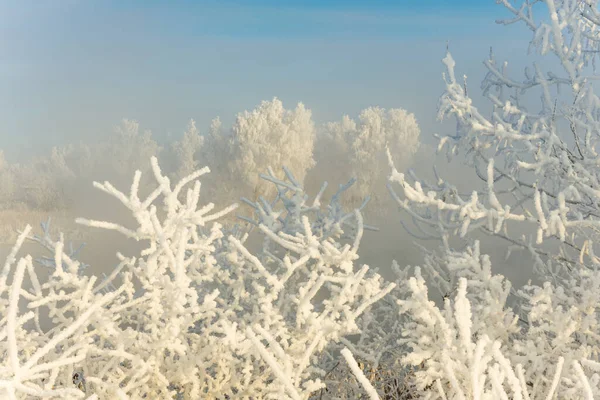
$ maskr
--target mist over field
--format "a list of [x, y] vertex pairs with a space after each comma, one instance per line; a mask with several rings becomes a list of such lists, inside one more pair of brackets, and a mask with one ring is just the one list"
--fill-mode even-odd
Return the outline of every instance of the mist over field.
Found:
[[0, 2], [0, 261], [0, 399], [199, 399], [387, 400], [592, 399], [600, 396], [600, 236], [600, 97], [594, 93], [600, 50], [600, 0], [439, 0], [173, 1], [26, 0]]
[[[219, 116], [227, 136], [239, 112], [256, 109], [263, 100], [281, 99], [284, 109], [294, 109], [299, 101], [310, 111], [317, 137], [314, 150], [318, 163], [307, 170], [306, 191], [315, 196], [324, 180], [329, 182], [329, 193], [369, 166], [355, 165], [353, 172], [347, 148], [329, 146], [322, 138], [331, 133], [328, 123], [341, 123], [345, 115], [357, 121], [361, 111], [369, 107], [400, 108], [414, 115], [420, 130], [418, 155], [395, 153], [398, 165], [429, 176], [434, 158], [456, 185], [473, 179], [455, 162], [448, 171], [443, 157], [436, 156], [433, 134], [451, 131], [454, 124], [436, 121], [437, 100], [443, 89], [441, 59], [448, 43], [475, 89], [485, 73], [480, 64], [492, 45], [501, 56], [526, 48], [526, 43], [513, 40], [517, 33], [504, 31], [493, 24], [495, 8], [472, 3], [461, 10], [442, 3], [428, 6], [413, 1], [401, 6], [383, 2], [276, 6], [268, 3], [202, 2], [167, 8], [158, 4], [147, 7], [109, 3], [63, 1], [6, 3], [2, 7], [3, 59], [0, 86], [5, 94], [0, 111], [0, 162], [1, 202], [0, 259], [26, 223], [36, 226], [50, 215], [55, 232], [61, 230], [76, 243], [88, 242], [80, 257], [97, 272], [111, 270], [119, 236], [75, 226], [74, 217], [105, 219], [117, 216], [122, 208], [92, 187], [92, 180], [107, 181], [127, 190], [136, 168], [148, 171], [150, 155], [157, 155], [166, 169], [175, 174], [180, 153], [172, 147], [182, 143], [191, 118], [195, 121], [195, 133], [203, 139], [211, 133], [211, 121]], [[378, 178], [359, 194], [377, 197], [366, 209], [367, 222], [382, 229], [366, 235], [361, 256], [364, 262], [386, 271], [393, 259], [415, 265], [422, 259], [412, 237], [398, 222], [407, 218], [396, 210], [384, 184], [389, 174], [384, 154], [379, 147], [380, 168], [376, 172]], [[223, 149], [210, 149], [208, 140], [194, 156], [197, 167], [209, 166], [213, 171], [203, 186], [202, 200], [226, 205], [255, 195], [253, 184], [228, 189], [213, 162], [226, 156]], [[501, 265], [507, 276], [523, 282], [530, 273], [514, 257]], [[262, 169], [246, 170], [247, 177], [256, 181]], [[277, 172], [286, 163], [275, 159], [271, 165]], [[487, 249], [501, 256], [506, 249]], [[437, 247], [428, 240], [420, 244]], [[361, 204], [358, 194], [352, 204]]]

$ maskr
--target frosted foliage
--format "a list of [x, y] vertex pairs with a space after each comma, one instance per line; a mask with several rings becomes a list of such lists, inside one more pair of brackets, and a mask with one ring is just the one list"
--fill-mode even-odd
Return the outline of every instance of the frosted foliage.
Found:
[[345, 116], [338, 122], [326, 124], [322, 137], [321, 142], [316, 150], [319, 166], [329, 163], [324, 170], [332, 175], [332, 181], [342, 181], [348, 178], [348, 173], [358, 180], [352, 192], [355, 197], [362, 198], [371, 194], [376, 201], [387, 195], [384, 191], [388, 165], [385, 151], [386, 145], [393, 151], [395, 159], [404, 167], [408, 165], [419, 146], [420, 141], [420, 130], [414, 115], [402, 109], [391, 109], [387, 110], [377, 107], [371, 107], [362, 111], [357, 121]]
[[585, 270], [576, 278], [558, 287], [546, 282], [543, 286], [528, 285], [519, 291], [520, 299], [517, 316], [505, 303], [511, 286], [501, 275], [490, 274], [490, 258], [479, 253], [479, 243], [475, 243], [464, 251], [454, 251], [446, 247], [444, 256], [433, 261], [442, 264], [456, 281], [440, 309], [431, 299], [424, 277], [432, 274], [416, 267], [414, 276], [406, 281], [404, 296], [397, 299], [399, 311], [406, 319], [399, 333], [402, 338], [399, 342], [409, 348], [401, 358], [403, 364], [415, 367], [408, 378], [412, 383], [413, 393], [421, 398], [446, 399], [548, 399], [553, 398], [590, 399], [600, 395], [598, 368], [598, 303], [597, 298], [599, 279], [598, 272]]
[[[138, 121], [123, 119], [120, 125], [116, 127], [114, 135], [102, 145], [106, 153], [104, 157], [100, 162], [106, 170], [115, 176], [124, 177], [130, 175], [141, 166], [145, 166], [150, 157], [158, 155], [160, 147], [153, 139], [150, 131], [141, 132]], [[142, 169], [143, 173], [148, 169]]]
[[[299, 103], [295, 109], [286, 110], [278, 99], [260, 104], [255, 110], [239, 114], [233, 127], [223, 128], [219, 118], [214, 119], [206, 132], [199, 128], [194, 120], [190, 120], [182, 136], [163, 148], [153, 139], [150, 131], [143, 130], [137, 121], [124, 119], [112, 134], [95, 143], [59, 145], [43, 156], [2, 167], [3, 193], [0, 197], [0, 205], [7, 208], [24, 207], [30, 210], [67, 211], [81, 198], [79, 186], [95, 179], [108, 179], [119, 184], [125, 184], [134, 170], [139, 167], [146, 173], [145, 160], [152, 156], [158, 156], [165, 172], [172, 180], [179, 180], [201, 165], [208, 165], [214, 173], [205, 179], [204, 193], [208, 193], [216, 202], [232, 201], [244, 195], [255, 199], [260, 195], [273, 196], [274, 188], [260, 180], [257, 176], [271, 166], [278, 174], [284, 163], [301, 184], [319, 185], [325, 178], [336, 185], [356, 176], [357, 182], [345, 196], [349, 205], [361, 200], [371, 192], [376, 202], [383, 197], [385, 173], [381, 170], [383, 146], [387, 143], [398, 151], [396, 160], [405, 165], [418, 144], [418, 127], [412, 115], [400, 110], [385, 111], [377, 108], [364, 110], [358, 123], [345, 116], [341, 123], [326, 124], [319, 134], [319, 148], [314, 149], [317, 138], [309, 110]], [[306, 173], [316, 165], [314, 158], [318, 158], [319, 172], [312, 175], [310, 182], [305, 183]], [[141, 183], [142, 190], [150, 183], [146, 180]], [[19, 182], [20, 186], [15, 188], [11, 182]], [[373, 163], [366, 159], [373, 154]]]
[[12, 180], [20, 183], [19, 187], [14, 192], [14, 201], [18, 203], [23, 203], [34, 209], [43, 210], [61, 209], [69, 206], [68, 200], [64, 195], [65, 184], [75, 176], [66, 164], [63, 151], [55, 146], [51, 151], [50, 157], [46, 158], [39, 157], [32, 160], [28, 163], [24, 165], [11, 165], [7, 170], [6, 180]]
[[[399, 303], [401, 312], [411, 314], [412, 321], [405, 325], [404, 335], [411, 350], [402, 361], [412, 365], [421, 365], [413, 377], [417, 391], [421, 391], [423, 398], [472, 399], [496, 399], [500, 398], [527, 399], [551, 398], [558, 393], [558, 398], [593, 398], [588, 395], [599, 395], [597, 368], [596, 361], [585, 358], [593, 354], [584, 350], [585, 346], [572, 346], [574, 351], [565, 351], [561, 338], [570, 337], [569, 331], [555, 337], [565, 323], [576, 329], [582, 327], [571, 324], [572, 320], [563, 321], [549, 319], [559, 315], [551, 315], [535, 303], [528, 315], [528, 321], [533, 327], [519, 334], [510, 336], [507, 340], [490, 338], [486, 326], [474, 324], [474, 310], [467, 295], [468, 283], [467, 278], [460, 278], [454, 299], [446, 298], [442, 310], [429, 300], [425, 283], [417, 268], [415, 276], [407, 282], [412, 296]], [[583, 373], [582, 364], [592, 371], [589, 380]], [[542, 350], [536, 347], [546, 343], [553, 344]], [[507, 322], [507, 328], [516, 325], [515, 319]], [[532, 328], [538, 324], [543, 324], [543, 329]]]
[[181, 140], [174, 143], [173, 142], [172, 149], [173, 154], [172, 159], [177, 161], [174, 167], [175, 177], [180, 179], [188, 175], [198, 169], [198, 152], [201, 151], [204, 142], [204, 138], [197, 129], [195, 121], [192, 119], [188, 124], [187, 128]]
[[[0, 392], [3, 398], [120, 399], [166, 398], [273, 399], [305, 399], [325, 386], [321, 380], [325, 373], [319, 366], [319, 356], [328, 344], [358, 331], [356, 320], [375, 302], [395, 288], [365, 266], [354, 266], [364, 225], [359, 210], [344, 214], [344, 221], [354, 220], [355, 234], [350, 243], [343, 244], [343, 229], [325, 230], [321, 227], [336, 225], [336, 214], [322, 210], [316, 219], [311, 214], [319, 209], [318, 196], [313, 203], [315, 209], [296, 215], [305, 200], [303, 196], [278, 200], [271, 209], [294, 213], [289, 230], [285, 224], [275, 231], [267, 224], [269, 217], [256, 223], [266, 242], [262, 252], [252, 254], [245, 245], [248, 235], [236, 229], [225, 229], [215, 221], [235, 209], [235, 205], [214, 212], [214, 204], [199, 205], [200, 179], [209, 169], [196, 171], [173, 186], [160, 170], [156, 158], [152, 158], [152, 171], [157, 186], [145, 200], [137, 196], [142, 173], [137, 171], [129, 191], [123, 193], [107, 182], [94, 184], [96, 188], [118, 199], [132, 214], [138, 226], [128, 227], [111, 222], [77, 219], [80, 224], [119, 232], [126, 237], [147, 244], [135, 257], [117, 254], [121, 262], [112, 273], [102, 278], [88, 275], [70, 251], [66, 251], [64, 238], [53, 239], [45, 229], [42, 236], [30, 236], [30, 226], [24, 230], [6, 260], [0, 278]], [[17, 251], [28, 236], [50, 250], [54, 255], [43, 263], [52, 268], [48, 279], [40, 282], [31, 257], [16, 258]], [[288, 173], [292, 184], [271, 179], [280, 189], [293, 186], [295, 179]], [[39, 321], [42, 314], [51, 317], [44, 325]]]
[[[600, 102], [593, 89], [597, 76], [595, 68], [598, 53], [600, 14], [597, 1], [526, 1], [518, 3], [501, 0], [501, 4], [514, 16], [503, 24], [522, 23], [533, 32], [531, 46], [543, 60], [526, 69], [523, 81], [511, 78], [507, 62], [499, 63], [491, 53], [485, 63], [488, 73], [482, 85], [483, 92], [492, 105], [491, 115], [487, 116], [476, 108], [469, 94], [466, 78], [459, 80], [456, 75], [456, 64], [449, 51], [444, 59], [446, 91], [440, 99], [439, 114], [441, 118], [454, 117], [457, 122], [457, 132], [440, 138], [439, 151], [445, 150], [449, 159], [463, 152], [468, 164], [480, 179], [469, 192], [462, 192], [436, 171], [436, 182], [428, 182], [399, 172], [394, 166], [393, 151], [387, 151], [391, 169], [389, 189], [400, 208], [412, 216], [419, 236], [442, 239], [441, 255], [430, 253], [408, 281], [406, 293], [400, 288], [390, 294], [388, 301], [395, 299], [403, 316], [409, 321], [397, 330], [403, 338], [399, 343], [409, 347], [402, 363], [416, 368], [411, 379], [421, 399], [592, 399], [600, 396], [598, 284], [598, 259], [594, 253], [598, 244], [600, 172], [597, 152]], [[508, 255], [521, 252], [518, 262], [524, 266], [532, 265], [543, 285], [528, 284], [515, 292], [514, 307], [507, 307], [511, 285], [501, 276], [493, 273], [491, 258], [481, 255], [473, 234], [483, 232], [495, 238], [497, 246], [505, 246]], [[443, 307], [437, 307], [427, 292], [433, 285], [444, 297]], [[468, 245], [463, 251], [450, 248], [456, 237], [463, 238]], [[532, 92], [542, 99], [536, 110], [529, 104]], [[555, 63], [561, 71], [544, 70]]]
[[[230, 142], [231, 137], [230, 132], [223, 129], [221, 120], [217, 117], [211, 123], [208, 133], [202, 136], [202, 143], [195, 155], [195, 160], [196, 164], [206, 165], [211, 169], [211, 173], [206, 176], [204, 180], [205, 184], [204, 190], [216, 201], [231, 201], [237, 199], [250, 193], [245, 179], [240, 176], [235, 176], [232, 166], [233, 162], [232, 154], [234, 150]], [[255, 171], [257, 174], [263, 171]]]
[[313, 153], [315, 134], [315, 130], [311, 112], [300, 102], [294, 110], [285, 110], [282, 102], [276, 98], [271, 101], [263, 101], [254, 111], [239, 114], [233, 127], [231, 141], [232, 157], [230, 169], [233, 176], [237, 176], [258, 193], [263, 193], [264, 188], [260, 187], [257, 172], [264, 171], [269, 167], [278, 170], [285, 165], [293, 174], [298, 181], [303, 182], [307, 171], [314, 166]]
[[70, 144], [62, 147], [55, 147], [52, 149], [50, 158], [64, 171], [64, 176], [70, 179], [77, 178], [88, 177], [94, 169], [95, 163], [95, 158], [100, 155], [94, 155], [92, 150], [89, 145], [81, 144]]
[[[490, 53], [482, 89], [491, 106], [491, 113], [479, 111], [471, 98], [466, 78], [457, 79], [456, 65], [449, 51], [444, 58], [446, 89], [439, 102], [439, 117], [456, 119], [457, 132], [440, 137], [439, 151], [452, 158], [462, 153], [475, 178], [466, 194], [435, 169], [435, 181], [428, 182], [398, 167], [417, 150], [419, 131], [413, 115], [401, 110], [366, 109], [356, 122], [348, 117], [327, 126], [316, 148], [317, 172], [330, 170], [332, 158], [344, 160], [340, 167], [356, 176], [346, 184], [347, 175], [331, 180], [338, 189], [325, 204], [327, 184], [312, 199], [303, 187], [307, 170], [313, 166], [314, 129], [310, 113], [301, 105], [290, 112], [276, 99], [240, 115], [228, 136], [217, 119], [202, 139], [193, 123], [171, 151], [179, 157], [168, 177], [151, 157], [152, 184], [146, 198], [139, 198], [142, 172], [136, 172], [130, 190], [122, 192], [106, 181], [94, 187], [119, 200], [137, 221], [132, 228], [108, 221], [76, 220], [82, 225], [115, 231], [145, 246], [135, 255], [118, 254], [120, 263], [108, 276], [94, 277], [75, 258], [77, 250], [67, 249], [63, 235], [53, 239], [45, 225], [41, 236], [31, 236], [29, 227], [22, 232], [0, 275], [0, 398], [173, 399], [328, 399], [535, 400], [600, 398], [600, 260], [596, 257], [600, 219], [600, 176], [598, 148], [600, 100], [594, 93], [600, 22], [597, 0], [548, 0], [516, 2], [498, 1], [513, 17], [502, 24], [521, 23], [532, 31], [531, 48], [543, 62], [535, 62], [520, 81]], [[394, 280], [387, 282], [374, 269], [358, 264], [361, 239], [368, 226], [362, 221], [370, 190], [377, 198], [376, 177], [386, 166], [390, 168], [388, 189], [393, 200], [412, 218], [415, 237], [440, 240], [439, 250], [426, 249], [420, 267], [401, 267], [393, 261]], [[117, 133], [117, 145], [109, 152], [118, 162], [108, 171], [122, 171], [161, 149], [135, 123], [126, 121]], [[195, 170], [204, 158], [217, 172], [213, 190], [228, 193], [246, 192], [241, 201], [252, 209], [237, 226], [218, 224], [237, 208], [198, 203], [208, 169]], [[12, 177], [27, 173], [40, 180], [41, 194], [61, 186], [42, 185], [44, 169], [67, 181], [76, 172], [71, 151], [58, 149], [32, 165], [0, 167]], [[495, 259], [483, 252], [476, 238], [483, 232], [524, 268], [533, 268], [541, 284], [530, 282], [518, 289], [494, 269]], [[17, 258], [17, 252], [27, 237], [51, 251], [51, 256], [35, 261], [50, 269], [50, 276], [41, 280], [30, 256]], [[342, 198], [346, 193], [360, 197], [360, 207], [346, 211]], [[530, 99], [542, 99], [536, 109]]]
[[228, 146], [227, 139], [223, 130], [221, 121], [219, 117], [213, 119], [210, 126], [209, 133], [205, 138], [206, 145], [201, 150], [201, 159], [206, 160], [207, 165], [212, 166], [211, 170], [217, 169], [213, 175], [222, 176], [225, 172], [227, 159], [222, 156], [223, 154], [227, 154]]
[[22, 163], [9, 164], [2, 158], [0, 169], [0, 181], [3, 192], [0, 196], [0, 208], [24, 208], [37, 211], [52, 211], [70, 209], [80, 190], [79, 185], [90, 181], [98, 177], [109, 178], [122, 183], [141, 165], [147, 164], [146, 160], [150, 157], [158, 154], [161, 150], [157, 143], [152, 139], [149, 130], [141, 134], [137, 121], [124, 120], [106, 140], [92, 145], [81, 144], [71, 144], [53, 147], [47, 155], [35, 157]]
[[[440, 211], [421, 215], [421, 222], [436, 228], [440, 224], [446, 229], [463, 236], [476, 229], [504, 238], [513, 245], [528, 249], [533, 246], [542, 264], [550, 256], [537, 247], [550, 240], [556, 250], [552, 256], [564, 253], [561, 259], [578, 259], [579, 253], [591, 263], [598, 264], [593, 252], [599, 218], [597, 199], [600, 188], [597, 147], [600, 103], [592, 87], [597, 77], [595, 73], [597, 22], [597, 1], [544, 1], [547, 20], [534, 21], [530, 5], [526, 2], [519, 10], [505, 1], [505, 6], [515, 14], [515, 19], [507, 22], [522, 22], [533, 31], [532, 47], [550, 61], [556, 60], [563, 69], [559, 73], [544, 70], [539, 62], [525, 72], [525, 79], [519, 82], [509, 76], [508, 64], [497, 62], [491, 53], [485, 64], [489, 72], [483, 83], [484, 92], [494, 108], [491, 117], [486, 117], [474, 106], [464, 83], [456, 79], [455, 62], [449, 52], [443, 61], [446, 67], [446, 92], [440, 100], [440, 117], [456, 117], [457, 133], [440, 138], [440, 150], [445, 148], [450, 156], [462, 150], [481, 179], [481, 184], [471, 193], [461, 193], [441, 176], [435, 184], [419, 181], [413, 183], [401, 173], [394, 173], [392, 180], [401, 184], [405, 198], [398, 202], [404, 209], [409, 207], [416, 213], [426, 209]], [[522, 239], [508, 235], [509, 223], [522, 223], [538, 230], [535, 237]], [[521, 105], [523, 95], [530, 92], [538, 92], [542, 104], [536, 112]]]

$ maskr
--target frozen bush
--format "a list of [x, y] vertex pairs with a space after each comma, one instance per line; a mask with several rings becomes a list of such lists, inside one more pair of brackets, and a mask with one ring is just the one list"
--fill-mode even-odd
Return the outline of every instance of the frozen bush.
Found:
[[[455, 63], [449, 52], [444, 59], [446, 91], [440, 100], [440, 117], [453, 116], [457, 121], [457, 133], [441, 137], [439, 150], [446, 148], [449, 157], [464, 152], [468, 163], [482, 180], [464, 194], [438, 174], [435, 182], [427, 182], [412, 174], [402, 174], [394, 167], [391, 150], [387, 154], [392, 170], [389, 189], [400, 208], [412, 216], [420, 235], [443, 240], [442, 256], [428, 256], [424, 269], [418, 269], [408, 283], [408, 292], [401, 288], [387, 297], [397, 302], [403, 316], [411, 321], [398, 329], [402, 344], [410, 347], [402, 359], [404, 364], [417, 367], [413, 380], [419, 397], [435, 399], [476, 399], [493, 398], [536, 399], [545, 398], [591, 399], [600, 394], [598, 331], [597, 288], [598, 261], [594, 251], [598, 238], [599, 170], [597, 153], [599, 102], [591, 84], [597, 77], [593, 67], [598, 53], [598, 25], [600, 21], [597, 1], [522, 1], [520, 7], [503, 0], [501, 4], [514, 16], [504, 24], [523, 22], [533, 33], [531, 47], [544, 59], [555, 58], [562, 70], [560, 74], [542, 69], [540, 62], [527, 69], [523, 82], [510, 77], [506, 63], [499, 64], [491, 53], [485, 63], [488, 73], [483, 83], [484, 94], [492, 104], [491, 116], [487, 117], [475, 107], [467, 89], [466, 79], [460, 82], [455, 75]], [[542, 285], [529, 284], [518, 290], [514, 308], [506, 307], [511, 285], [501, 276], [493, 273], [490, 258], [480, 254], [472, 235], [481, 231], [495, 238], [498, 246], [505, 245], [508, 252], [525, 251], [519, 262], [534, 266]], [[541, 93], [541, 107], [535, 111], [524, 106], [523, 95], [536, 89]], [[444, 297], [444, 307], [439, 309], [429, 298], [425, 277]], [[515, 235], [513, 226], [527, 225], [536, 229], [534, 235]], [[469, 246], [462, 250], [453, 250], [448, 243], [456, 237], [464, 238]], [[534, 19], [534, 2], [537, 18], [545, 11], [546, 18]]]
[[[294, 217], [288, 234], [285, 226], [275, 231], [261, 222], [257, 225], [271, 245], [258, 255], [251, 254], [244, 245], [247, 235], [232, 229], [227, 237], [221, 225], [213, 221], [233, 210], [234, 206], [212, 213], [213, 203], [198, 207], [200, 184], [196, 179], [208, 172], [206, 168], [193, 173], [173, 186], [152, 158], [152, 170], [158, 186], [145, 200], [137, 196], [142, 173], [137, 171], [128, 194], [119, 191], [107, 182], [94, 186], [118, 199], [131, 211], [139, 226], [130, 228], [111, 222], [78, 219], [80, 224], [118, 231], [126, 237], [146, 243], [145, 249], [133, 256], [118, 255], [121, 263], [106, 277], [87, 276], [71, 252], [66, 252], [63, 237], [56, 240], [47, 235], [34, 238], [53, 251], [52, 272], [47, 281], [40, 282], [29, 255], [16, 262], [16, 253], [31, 231], [29, 227], [22, 232], [0, 275], [0, 339], [0, 390], [9, 398], [243, 398], [278, 398], [305, 399], [324, 386], [320, 379], [324, 373], [318, 366], [318, 356], [328, 344], [357, 331], [356, 320], [370, 305], [394, 288], [364, 266], [359, 269], [354, 267], [363, 227], [358, 210], [343, 219], [355, 218], [356, 235], [351, 244], [343, 244], [337, 218], [326, 213], [313, 223], [307, 214]], [[283, 202], [287, 210], [298, 210], [304, 198], [293, 197]], [[49, 327], [39, 321], [42, 315], [50, 316]], [[319, 226], [337, 226], [333, 235]], [[182, 194], [183, 187], [192, 181], [195, 185]]]

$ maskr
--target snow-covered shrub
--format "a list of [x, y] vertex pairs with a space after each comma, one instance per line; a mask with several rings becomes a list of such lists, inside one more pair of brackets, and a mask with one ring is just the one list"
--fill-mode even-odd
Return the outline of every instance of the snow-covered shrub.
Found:
[[[293, 216], [290, 233], [284, 226], [275, 231], [262, 222], [257, 225], [271, 245], [256, 256], [243, 245], [248, 236], [231, 229], [228, 237], [220, 224], [213, 221], [234, 209], [235, 205], [213, 213], [214, 204], [198, 207], [200, 183], [197, 179], [209, 170], [205, 168], [192, 174], [173, 186], [159, 169], [157, 159], [152, 158], [152, 170], [158, 186], [145, 200], [137, 196], [142, 173], [137, 171], [128, 194], [119, 191], [107, 182], [94, 186], [118, 199], [130, 210], [139, 226], [132, 228], [109, 222], [78, 219], [80, 224], [118, 231], [125, 237], [148, 244], [140, 254], [133, 256], [118, 255], [121, 263], [106, 277], [87, 276], [71, 252], [65, 251], [64, 238], [54, 240], [47, 235], [36, 239], [54, 251], [49, 279], [40, 282], [31, 256], [16, 259], [17, 252], [30, 231], [29, 227], [22, 232], [0, 275], [0, 336], [0, 390], [7, 398], [229, 398], [281, 398], [305, 399], [324, 386], [319, 379], [326, 373], [318, 365], [318, 355], [328, 344], [357, 331], [356, 320], [370, 305], [393, 289], [393, 284], [384, 284], [380, 276], [368, 272], [368, 267], [354, 268], [363, 227], [359, 210], [354, 212], [356, 235], [351, 244], [342, 244], [340, 223], [351, 218], [344, 214], [341, 221], [324, 213], [314, 221], [306, 214]], [[288, 210], [301, 209], [305, 198], [293, 197], [283, 202]], [[195, 185], [184, 193], [184, 186], [192, 181]], [[276, 183], [280, 186], [295, 187], [282, 181]]]
[[376, 303], [358, 319], [359, 332], [351, 337], [342, 339], [339, 344], [330, 345], [326, 354], [327, 358], [323, 358], [324, 369], [328, 371], [325, 381], [327, 386], [322, 392], [324, 398], [339, 399], [362, 398], [365, 389], [356, 376], [356, 371], [352, 370], [348, 364], [340, 361], [337, 355], [339, 350], [345, 347], [353, 354], [362, 373], [369, 381], [382, 399], [389, 400], [404, 400], [415, 399], [416, 390], [412, 381], [412, 368], [402, 363], [402, 357], [407, 353], [407, 346], [399, 342], [406, 319], [404, 315], [400, 314], [396, 300], [406, 297], [407, 292], [405, 283], [409, 276], [409, 270], [405, 268], [400, 268], [395, 261], [392, 267], [395, 274], [394, 287], [386, 296]]
[[[483, 89], [492, 106], [491, 116], [487, 117], [474, 106], [465, 83], [456, 78], [454, 61], [449, 52], [444, 59], [446, 90], [440, 101], [440, 117], [453, 116], [457, 119], [457, 133], [441, 137], [439, 149], [446, 148], [450, 157], [464, 151], [467, 162], [481, 179], [481, 186], [475, 185], [470, 193], [463, 193], [439, 175], [436, 182], [427, 182], [396, 171], [390, 150], [388, 156], [392, 169], [389, 188], [398, 205], [412, 216], [421, 231], [443, 239], [442, 256], [428, 256], [424, 269], [417, 269], [404, 296], [388, 297], [397, 301], [402, 315], [410, 321], [398, 330], [402, 338], [398, 343], [410, 347], [402, 362], [417, 367], [412, 380], [419, 396], [433, 399], [508, 399], [593, 398], [600, 395], [598, 324], [598, 261], [594, 251], [598, 241], [600, 172], [597, 152], [600, 102], [592, 87], [597, 77], [594, 66], [598, 52], [600, 15], [597, 1], [524, 0], [520, 6], [500, 0], [515, 17], [503, 23], [523, 22], [533, 33], [531, 46], [546, 63], [534, 63], [532, 71], [527, 68], [523, 82], [509, 77], [507, 63], [499, 65], [492, 53], [485, 63], [488, 73], [483, 83]], [[525, 250], [525, 256], [518, 261], [525, 266], [533, 265], [543, 286], [529, 284], [518, 291], [514, 308], [507, 307], [510, 285], [503, 277], [492, 272], [490, 258], [481, 254], [471, 235], [481, 231], [496, 238], [498, 246], [505, 245], [508, 251]], [[440, 310], [429, 297], [426, 281], [439, 289], [444, 298], [444, 307]], [[536, 90], [541, 93], [541, 107], [535, 111], [525, 105], [525, 95]], [[465, 238], [470, 245], [464, 250], [454, 250], [447, 244], [454, 237]], [[534, 228], [534, 235], [514, 235], [514, 228], [523, 225]], [[562, 69], [561, 74], [543, 70], [543, 65], [551, 65], [554, 60]], [[534, 9], [537, 17], [545, 10], [547, 19], [534, 20]]]
[[[500, 398], [529, 399], [566, 398], [570, 399], [591, 398], [600, 395], [598, 368], [598, 306], [597, 295], [598, 273], [583, 272], [581, 280], [573, 280], [567, 288], [546, 283], [543, 287], [530, 285], [520, 290], [519, 316], [506, 303], [511, 285], [500, 275], [492, 274], [490, 258], [479, 253], [479, 243], [463, 251], [446, 250], [443, 257], [432, 262], [438, 262], [459, 279], [452, 290], [444, 299], [444, 307], [440, 310], [429, 297], [427, 285], [420, 268], [416, 268], [414, 276], [407, 281], [408, 296], [398, 300], [400, 313], [408, 319], [402, 326], [400, 343], [410, 348], [402, 358], [403, 364], [416, 367], [411, 377], [414, 394], [426, 398], [469, 399], [495, 399]], [[565, 296], [570, 288], [580, 293], [578, 297]]]
[[[559, 62], [564, 76], [542, 69], [542, 64], [535, 63], [533, 71], [527, 69], [522, 82], [508, 76], [507, 62], [500, 66], [491, 53], [485, 64], [489, 72], [483, 83], [483, 90], [494, 108], [490, 118], [484, 116], [474, 105], [468, 94], [465, 83], [459, 81], [455, 75], [455, 62], [449, 52], [444, 59], [446, 90], [440, 101], [439, 118], [455, 116], [458, 128], [456, 134], [441, 137], [439, 149], [446, 148], [450, 156], [464, 150], [468, 162], [481, 177], [481, 185], [474, 187], [472, 193], [460, 194], [453, 185], [441, 178], [436, 183], [412, 182], [402, 173], [394, 173], [392, 180], [401, 184], [405, 199], [399, 201], [400, 206], [419, 214], [421, 223], [436, 227], [440, 224], [448, 231], [463, 236], [477, 229], [504, 239], [512, 245], [528, 249], [551, 239], [553, 251], [549, 255], [536, 248], [535, 253], [547, 261], [550, 255], [566, 252], [563, 258], [576, 262], [582, 250], [588, 262], [597, 263], [591, 244], [596, 241], [598, 218], [599, 175], [597, 145], [600, 102], [592, 87], [597, 75], [591, 65], [596, 58], [598, 49], [596, 17], [600, 14], [597, 1], [567, 1], [545, 0], [547, 20], [534, 21], [530, 1], [525, 1], [519, 9], [505, 1], [501, 1], [514, 15], [514, 19], [506, 22], [522, 22], [534, 32], [531, 45], [550, 66], [554, 60]], [[532, 239], [509, 236], [506, 230], [509, 222], [528, 224], [537, 229], [537, 236]], [[536, 112], [522, 104], [522, 96], [537, 89], [541, 97], [541, 107]], [[434, 213], [419, 213], [427, 209], [440, 210]]]

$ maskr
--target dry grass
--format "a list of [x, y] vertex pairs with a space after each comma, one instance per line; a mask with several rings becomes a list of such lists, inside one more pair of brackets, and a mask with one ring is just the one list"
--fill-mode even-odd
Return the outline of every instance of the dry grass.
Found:
[[70, 240], [84, 241], [84, 235], [79, 226], [74, 223], [75, 217], [72, 212], [65, 210], [47, 211], [31, 210], [23, 207], [0, 210], [0, 244], [13, 244], [18, 235], [18, 231], [22, 230], [28, 224], [33, 227], [36, 234], [40, 232], [39, 226], [41, 222], [46, 221], [51, 216], [51, 232], [56, 238], [61, 231]]
[[[357, 361], [365, 376], [379, 392], [381, 400], [413, 400], [418, 398], [411, 382], [413, 376], [411, 371], [407, 371], [398, 366], [384, 365], [374, 366], [357, 358]], [[368, 397], [352, 373], [343, 361], [339, 361], [323, 379], [326, 384], [326, 388], [314, 394], [310, 400], [327, 400], [368, 399]]]

